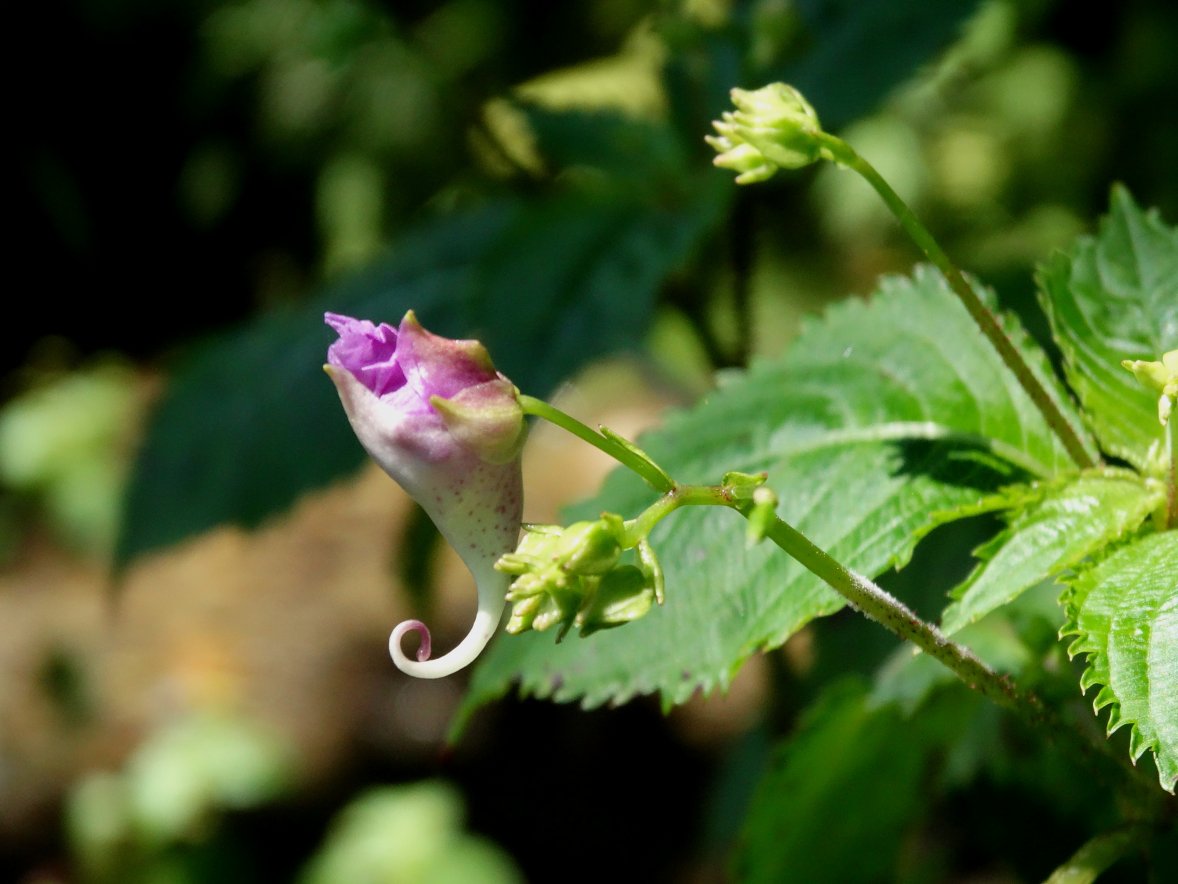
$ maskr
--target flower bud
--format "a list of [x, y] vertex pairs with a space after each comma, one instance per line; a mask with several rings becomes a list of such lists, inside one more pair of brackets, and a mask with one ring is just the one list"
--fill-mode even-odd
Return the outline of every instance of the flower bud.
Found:
[[774, 83], [757, 90], [732, 89], [731, 96], [737, 111], [723, 113], [720, 121], [712, 122], [718, 135], [705, 138], [719, 154], [713, 164], [739, 172], [736, 180], [739, 185], [767, 180], [780, 168], [793, 169], [800, 168], [829, 156], [822, 140], [823, 133], [817, 114], [797, 89], [782, 83]]
[[592, 593], [577, 613], [575, 621], [582, 637], [586, 637], [597, 631], [619, 626], [645, 616], [655, 603], [655, 592], [648, 575], [637, 567], [628, 565], [616, 568], [603, 576]]
[[574, 523], [564, 530], [557, 554], [562, 569], [569, 573], [579, 575], [599, 575], [607, 573], [617, 564], [622, 552], [621, 541], [625, 525], [619, 515], [606, 513], [599, 520]]
[[1160, 361], [1123, 360], [1121, 365], [1132, 372], [1140, 383], [1160, 393], [1158, 401], [1158, 417], [1162, 427], [1167, 425], [1171, 414], [1178, 400], [1178, 349], [1166, 352]]
[[[455, 649], [438, 659], [428, 660], [428, 630], [415, 620], [397, 627], [390, 638], [390, 653], [400, 670], [427, 679], [448, 675], [472, 661], [495, 632], [502, 614], [507, 579], [493, 567], [499, 557], [514, 547], [519, 532], [522, 507], [522, 482], [519, 455], [525, 433], [524, 415], [514, 386], [495, 370], [485, 348], [476, 341], [452, 340], [426, 332], [410, 311], [397, 329], [328, 312], [324, 319], [340, 336], [329, 348], [326, 372], [335, 384], [348, 419], [363, 447], [422, 507], [475, 576], [480, 606], [470, 633]], [[400, 647], [400, 638], [409, 629], [424, 633], [417, 661], [407, 659]]]

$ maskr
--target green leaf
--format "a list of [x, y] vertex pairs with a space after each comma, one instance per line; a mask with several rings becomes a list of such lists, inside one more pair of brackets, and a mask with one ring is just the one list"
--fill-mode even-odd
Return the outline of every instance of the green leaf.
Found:
[[647, 326], [656, 292], [666, 276], [680, 266], [703, 232], [716, 222], [721, 201], [711, 176], [693, 192], [656, 207], [640, 201], [597, 200], [578, 194], [535, 200], [506, 200], [435, 222], [406, 238], [392, 256], [302, 308], [268, 313], [250, 324], [199, 345], [177, 369], [152, 420], [130, 483], [116, 558], [119, 563], [223, 523], [253, 526], [290, 503], [300, 494], [358, 467], [364, 456], [321, 369], [332, 336], [321, 320], [324, 309], [395, 323], [411, 307], [430, 330], [453, 337], [477, 334], [493, 354], [497, 367], [523, 388], [544, 393], [591, 358], [636, 345]]
[[570, 109], [557, 110], [526, 103], [522, 107], [547, 167], [565, 172], [592, 169], [600, 175], [599, 182], [604, 187], [637, 187], [665, 192], [681, 187], [683, 182], [689, 180], [689, 158], [683, 142], [668, 124], [637, 119], [617, 111]]
[[[945, 511], [979, 500], [1023, 474], [1003, 461], [1045, 476], [1071, 467], [1065, 451], [938, 274], [922, 267], [913, 278], [886, 278], [869, 302], [854, 300], [835, 305], [824, 319], [810, 322], [784, 358], [760, 364], [641, 440], [642, 447], [680, 482], [716, 482], [727, 471], [769, 472], [768, 485], [780, 496], [780, 515], [849, 567], [869, 575], [906, 561], [917, 538]], [[746, 551], [743, 520], [729, 510], [681, 510], [657, 526], [650, 537], [666, 571], [667, 603], [641, 620], [611, 632], [554, 646], [547, 635], [501, 638], [479, 664], [463, 714], [519, 681], [522, 692], [593, 705], [658, 691], [666, 704], [682, 702], [694, 692], [726, 685], [743, 660], [759, 650], [778, 646], [809, 620], [841, 609], [843, 599], [770, 543]], [[583, 507], [586, 514], [613, 511], [631, 517], [650, 502], [650, 493], [639, 480], [616, 470], [600, 496]]]
[[1025, 590], [1076, 565], [1099, 550], [1136, 530], [1155, 508], [1164, 503], [1165, 493], [1159, 482], [1145, 481], [1130, 471], [1104, 470], [1061, 482], [1039, 483], [1033, 488], [1037, 499], [1009, 512], [1007, 528], [974, 552], [983, 562], [950, 594], [957, 600], [945, 609], [941, 628], [951, 634], [1019, 596]]
[[796, 5], [806, 36], [806, 50], [797, 58], [777, 68], [762, 81], [782, 80], [799, 88], [817, 110], [825, 126], [835, 129], [871, 110], [895, 86], [945, 48], [959, 35], [964, 22], [980, 6], [977, 2], [931, 4], [920, 0], [887, 0], [883, 2], [863, 2], [859, 0], [802, 0]]
[[1178, 347], [1178, 229], [1166, 226], [1156, 212], [1142, 212], [1124, 187], [1113, 190], [1111, 214], [1103, 220], [1096, 237], [1081, 237], [1068, 251], [1056, 254], [1037, 272], [1040, 300], [1063, 354], [1066, 377], [1083, 405], [1085, 417], [1104, 450], [1143, 470], [1150, 464], [1150, 451], [1163, 437], [1157, 418], [1157, 394], [1146, 389], [1120, 364], [1123, 359], [1158, 360], [1163, 353]]
[[1107, 732], [1130, 725], [1130, 754], [1135, 762], [1147, 749], [1153, 751], [1162, 787], [1173, 794], [1178, 776], [1178, 639], [1178, 531], [1169, 531], [1146, 536], [1120, 549], [1072, 581], [1063, 598], [1068, 620], [1060, 636], [1075, 635], [1068, 654], [1085, 654], [1088, 662], [1080, 684], [1085, 692], [1094, 685], [1102, 686], [1094, 700], [1095, 711], [1111, 705]]
[[743, 882], [820, 881], [882, 881], [899, 879], [905, 832], [922, 817], [929, 800], [921, 784], [930, 752], [943, 740], [938, 733], [945, 728], [938, 716], [922, 715], [907, 719], [893, 707], [872, 706], [861, 685], [845, 682], [831, 686], [805, 714], [796, 731], [774, 756], [761, 779], [748, 812], [735, 861], [734, 878]]

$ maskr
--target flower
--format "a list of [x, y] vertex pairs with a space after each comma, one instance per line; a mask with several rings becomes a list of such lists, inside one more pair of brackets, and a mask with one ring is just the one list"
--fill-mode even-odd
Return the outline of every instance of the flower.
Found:
[[[516, 388], [494, 368], [485, 348], [476, 341], [446, 339], [426, 331], [409, 311], [397, 328], [327, 312], [324, 321], [340, 335], [328, 350], [325, 370], [334, 383], [354, 432], [373, 459], [421, 505], [476, 578], [479, 608], [471, 630], [458, 646], [440, 658], [430, 659], [430, 635], [424, 624], [413, 619], [399, 624], [390, 635], [390, 653], [398, 668], [411, 675], [426, 678], [444, 677], [472, 662], [494, 634], [503, 612], [508, 579], [493, 568], [498, 557], [514, 548], [519, 533], [522, 508], [521, 449], [526, 427]], [[416, 660], [410, 660], [401, 649], [400, 640], [408, 630], [422, 634]]]

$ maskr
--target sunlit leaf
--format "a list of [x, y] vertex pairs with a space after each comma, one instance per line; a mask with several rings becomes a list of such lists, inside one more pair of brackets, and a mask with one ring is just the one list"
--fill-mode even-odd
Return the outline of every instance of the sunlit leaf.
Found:
[[947, 633], [954, 632], [1013, 599], [1032, 586], [1079, 564], [1082, 560], [1137, 529], [1150, 513], [1164, 501], [1164, 490], [1160, 483], [1146, 482], [1128, 471], [1105, 470], [1058, 483], [1042, 483], [1034, 489], [1037, 499], [1008, 513], [1008, 527], [974, 553], [983, 561], [970, 576], [950, 594], [957, 600], [946, 608], [941, 624]]
[[1072, 655], [1085, 654], [1088, 665], [1080, 681], [1083, 689], [1100, 686], [1094, 700], [1094, 710], [1110, 706], [1108, 733], [1130, 725], [1130, 753], [1135, 762], [1147, 749], [1153, 751], [1162, 787], [1173, 793], [1178, 777], [1178, 641], [1178, 530], [1151, 534], [1121, 548], [1075, 580], [1064, 597], [1068, 620], [1060, 635], [1077, 636], [1068, 649]]
[[[1029, 472], [1048, 475], [1071, 467], [1063, 448], [938, 275], [923, 268], [912, 278], [886, 278], [869, 302], [851, 301], [836, 305], [823, 320], [810, 322], [785, 358], [758, 365], [640, 442], [679, 482], [717, 482], [727, 470], [769, 471], [769, 484], [780, 497], [779, 513], [852, 569], [872, 575], [906, 560], [916, 539], [940, 521], [937, 513], [975, 502]], [[555, 646], [549, 634], [501, 638], [478, 668], [466, 710], [504, 691], [517, 679], [524, 693], [595, 704], [657, 691], [668, 705], [725, 684], [749, 654], [778, 645], [809, 620], [839, 610], [844, 601], [809, 572], [767, 542], [747, 551], [742, 520], [729, 510], [679, 512], [658, 526], [651, 537], [666, 570], [667, 604], [627, 627]], [[617, 471], [583, 512], [616, 511], [630, 518], [650, 501], [650, 493], [640, 481]]]
[[1166, 351], [1178, 348], [1178, 229], [1166, 225], [1155, 211], [1143, 212], [1124, 188], [1113, 190], [1111, 213], [1105, 218], [1096, 237], [1081, 237], [1068, 251], [1058, 253], [1041, 267], [1037, 276], [1041, 301], [1063, 354], [1066, 377], [1083, 405], [1086, 418], [1104, 450], [1140, 468], [1148, 467], [1151, 453], [1163, 436], [1157, 417], [1157, 395], [1138, 383], [1132, 374], [1120, 366], [1123, 359], [1157, 360]]

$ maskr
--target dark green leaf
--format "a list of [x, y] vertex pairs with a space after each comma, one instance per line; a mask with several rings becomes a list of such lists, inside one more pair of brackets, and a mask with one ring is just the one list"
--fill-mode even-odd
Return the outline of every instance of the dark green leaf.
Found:
[[823, 881], [885, 881], [898, 879], [905, 832], [920, 820], [929, 802], [922, 783], [930, 752], [944, 740], [938, 732], [945, 726], [934, 716], [923, 715], [908, 720], [893, 707], [872, 706], [861, 686], [845, 682], [828, 688], [818, 703], [807, 711], [796, 732], [780, 749], [763, 775], [746, 819], [736, 859], [735, 877], [742, 882]]
[[770, 72], [766, 80], [783, 80], [799, 88], [817, 110], [825, 126], [836, 129], [872, 110], [887, 93], [946, 47], [958, 36], [966, 19], [977, 9], [977, 2], [931, 3], [914, 0], [802, 0], [798, 5], [806, 38], [806, 47], [797, 58]]
[[477, 336], [489, 346], [498, 367], [524, 389], [544, 393], [588, 360], [636, 344], [647, 327], [656, 290], [667, 275], [680, 266], [705, 229], [715, 222], [719, 202], [712, 180], [681, 200], [654, 207], [642, 202], [592, 200], [575, 194], [553, 199], [503, 202], [436, 222], [405, 240], [391, 257], [304, 308], [270, 313], [245, 327], [199, 346], [176, 372], [153, 419], [131, 482], [117, 555], [119, 562], [225, 522], [253, 527], [302, 493], [355, 468], [364, 457], [321, 367], [332, 336], [321, 320], [324, 309], [395, 323], [412, 307], [429, 329], [450, 336]]

